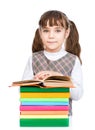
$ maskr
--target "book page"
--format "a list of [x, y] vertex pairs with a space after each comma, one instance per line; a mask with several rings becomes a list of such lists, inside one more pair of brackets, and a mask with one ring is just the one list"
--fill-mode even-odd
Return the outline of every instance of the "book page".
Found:
[[46, 79], [45, 78], [45, 82], [47, 80], [53, 80], [66, 81], [70, 81], [71, 80], [69, 76], [51, 76]]
[[48, 87], [46, 88], [53, 87], [65, 87], [74, 88], [74, 86], [72, 82], [71, 81], [67, 81], [53, 80], [47, 80], [45, 81], [44, 82], [44, 86]]
[[41, 83], [41, 81], [35, 80], [25, 80], [21, 81], [17, 81], [12, 83], [12, 86], [30, 86], [34, 85], [35, 86]]

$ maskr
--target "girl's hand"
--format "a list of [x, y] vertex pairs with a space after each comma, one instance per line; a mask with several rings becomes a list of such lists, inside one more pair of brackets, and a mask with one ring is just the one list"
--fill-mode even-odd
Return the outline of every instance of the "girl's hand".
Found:
[[44, 80], [49, 77], [52, 76], [62, 76], [62, 74], [58, 72], [50, 71], [41, 71], [34, 76], [34, 79], [39, 80]]

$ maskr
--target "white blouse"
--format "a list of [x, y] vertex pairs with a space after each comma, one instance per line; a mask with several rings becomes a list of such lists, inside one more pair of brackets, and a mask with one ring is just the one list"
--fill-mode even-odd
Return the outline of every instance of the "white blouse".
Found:
[[[79, 100], [83, 94], [83, 83], [82, 70], [80, 62], [78, 57], [77, 56], [75, 63], [75, 64], [71, 73], [71, 79], [75, 87], [76, 88], [70, 88], [71, 99], [74, 100]], [[34, 74], [33, 76], [32, 61], [32, 56], [30, 56], [26, 65], [23, 75], [22, 80], [24, 80], [33, 79]], [[51, 52], [44, 51], [44, 55], [50, 60], [57, 60], [66, 55], [67, 53], [64, 49], [63, 47], [59, 52], [53, 53], [49, 53]]]

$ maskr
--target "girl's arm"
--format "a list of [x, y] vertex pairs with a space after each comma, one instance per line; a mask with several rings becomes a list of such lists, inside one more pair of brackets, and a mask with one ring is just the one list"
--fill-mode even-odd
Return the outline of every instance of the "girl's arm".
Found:
[[26, 65], [23, 75], [22, 80], [28, 80], [33, 79], [33, 75], [32, 64], [32, 56], [30, 56]]
[[83, 94], [83, 83], [82, 70], [80, 62], [78, 58], [77, 56], [73, 70], [71, 74], [71, 78], [73, 83], [75, 87], [76, 88], [72, 88], [70, 89], [71, 97], [72, 100], [79, 100]]

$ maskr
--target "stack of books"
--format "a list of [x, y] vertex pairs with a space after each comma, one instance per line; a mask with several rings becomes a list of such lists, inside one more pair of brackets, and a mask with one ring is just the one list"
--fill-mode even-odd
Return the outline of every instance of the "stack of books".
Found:
[[69, 119], [68, 115], [69, 109], [69, 99], [70, 95], [69, 88], [42, 88], [30, 86], [28, 87], [29, 86], [24, 87], [26, 86], [22, 87], [20, 87], [20, 103], [21, 101], [20, 110], [20, 126], [24, 126], [24, 127], [28, 126], [37, 127], [55, 127], [69, 126]]
[[[68, 127], [69, 125], [69, 105], [70, 91], [70, 87], [73, 87], [73, 85], [70, 79], [70, 78], [62, 76], [59, 77], [54, 76], [43, 82], [41, 80], [40, 82], [32, 80], [25, 81], [21, 81], [13, 82], [12, 86], [20, 86], [20, 126], [23, 127]], [[55, 79], [52, 79], [53, 78]], [[58, 78], [58, 81], [57, 79]]]

